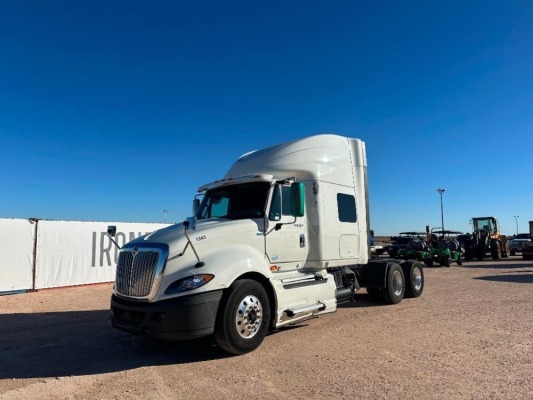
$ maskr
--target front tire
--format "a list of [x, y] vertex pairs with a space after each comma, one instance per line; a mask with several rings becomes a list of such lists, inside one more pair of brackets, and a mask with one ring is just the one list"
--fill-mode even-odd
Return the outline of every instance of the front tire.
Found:
[[225, 292], [220, 304], [215, 325], [215, 330], [214, 335], [218, 346], [228, 353], [239, 355], [255, 350], [262, 342], [269, 328], [270, 314], [270, 305], [267, 293], [261, 284], [253, 280], [245, 279], [234, 282], [229, 289]]
[[491, 242], [491, 255], [493, 260], [497, 260], [501, 258], [501, 247], [499, 242], [495, 241], [492, 241], [494, 242]]

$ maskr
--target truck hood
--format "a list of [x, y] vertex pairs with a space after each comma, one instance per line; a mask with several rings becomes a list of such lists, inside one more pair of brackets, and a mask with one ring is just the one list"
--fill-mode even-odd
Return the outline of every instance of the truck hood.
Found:
[[[235, 220], [221, 219], [211, 219], [197, 222], [194, 227], [192, 223], [187, 231], [193, 245], [203, 245], [207, 242], [229, 236], [251, 232], [263, 231], [263, 227], [264, 223], [262, 219], [253, 220], [251, 219]], [[153, 232], [144, 236], [142, 236], [128, 243], [125, 247], [130, 247], [136, 245], [140, 246], [146, 243], [168, 244], [171, 253], [183, 250], [182, 246], [185, 246], [187, 240], [184, 233], [184, 223], [179, 223]]]

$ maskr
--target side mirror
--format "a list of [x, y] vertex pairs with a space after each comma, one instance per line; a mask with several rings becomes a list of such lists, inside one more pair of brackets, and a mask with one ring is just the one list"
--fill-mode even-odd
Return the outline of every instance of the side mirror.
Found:
[[107, 235], [110, 237], [115, 237], [117, 229], [116, 226], [108, 226], [107, 231]]
[[291, 196], [292, 216], [295, 217], [303, 217], [305, 213], [305, 187], [303, 182], [295, 182], [291, 184], [290, 198]]
[[193, 207], [192, 212], [193, 210], [193, 216], [196, 216], [197, 213], [200, 205], [200, 200], [196, 198], [193, 201]]

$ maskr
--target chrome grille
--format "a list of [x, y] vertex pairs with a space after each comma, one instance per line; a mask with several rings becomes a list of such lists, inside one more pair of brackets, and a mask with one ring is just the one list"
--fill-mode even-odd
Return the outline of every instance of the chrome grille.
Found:
[[151, 292], [155, 277], [159, 259], [160, 252], [156, 251], [126, 251], [122, 250], [119, 256], [116, 275], [115, 290], [120, 294], [133, 297], [147, 297]]

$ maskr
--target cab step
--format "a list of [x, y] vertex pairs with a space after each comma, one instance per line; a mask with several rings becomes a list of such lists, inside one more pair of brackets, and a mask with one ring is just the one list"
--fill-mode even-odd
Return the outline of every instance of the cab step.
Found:
[[281, 281], [284, 289], [293, 289], [303, 287], [323, 284], [327, 283], [327, 279], [325, 279], [319, 275], [310, 274], [306, 274], [301, 276], [284, 279]]
[[291, 308], [284, 311], [284, 312], [287, 316], [291, 318], [299, 314], [316, 313], [314, 312], [324, 311], [326, 308], [326, 304], [320, 301], [315, 304], [311, 304], [298, 307]]

